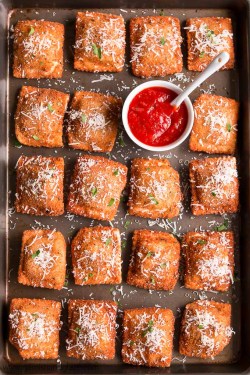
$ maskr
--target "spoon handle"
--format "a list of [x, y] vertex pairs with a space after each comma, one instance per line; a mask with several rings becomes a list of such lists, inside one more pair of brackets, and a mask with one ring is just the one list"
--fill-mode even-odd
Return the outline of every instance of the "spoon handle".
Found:
[[211, 62], [203, 72], [199, 74], [195, 80], [190, 84], [188, 85], [186, 89], [175, 98], [170, 104], [174, 107], [178, 108], [181, 104], [186, 98], [192, 92], [202, 83], [209, 77], [222, 67], [225, 63], [226, 64], [229, 59], [229, 54], [226, 52], [222, 52]]

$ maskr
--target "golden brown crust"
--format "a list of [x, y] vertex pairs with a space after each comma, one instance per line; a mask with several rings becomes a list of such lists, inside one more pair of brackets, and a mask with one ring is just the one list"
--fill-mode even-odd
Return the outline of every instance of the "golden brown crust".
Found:
[[14, 52], [13, 75], [17, 78], [61, 78], [63, 70], [63, 54], [64, 32], [64, 25], [59, 23], [41, 20], [21, 20], [23, 21], [18, 21], [14, 28]]
[[230, 18], [214, 17], [205, 17], [203, 18], [194, 18], [188, 19], [186, 24], [187, 34], [188, 58], [188, 69], [194, 71], [203, 71], [212, 60], [220, 53], [224, 51], [228, 52], [230, 57], [229, 60], [220, 70], [233, 69], [235, 61], [234, 49], [233, 34], [232, 23]]
[[233, 331], [230, 326], [231, 322], [231, 305], [226, 303], [221, 303], [213, 301], [203, 300], [198, 300], [190, 304], [186, 305], [182, 319], [179, 346], [179, 350], [180, 354], [187, 356], [203, 358], [204, 359], [209, 358], [213, 358], [219, 354], [227, 346], [230, 341]]
[[130, 193], [128, 202], [129, 212], [132, 215], [155, 219], [158, 218], [171, 218], [177, 216], [180, 211], [182, 196], [180, 188], [180, 181], [178, 172], [172, 168], [168, 160], [164, 159], [133, 159], [131, 168]]
[[238, 211], [239, 201], [239, 186], [238, 177], [236, 166], [236, 159], [233, 157], [221, 157], [217, 158], [210, 158], [199, 160], [194, 160], [189, 163], [189, 171], [191, 187], [191, 210], [194, 215], [216, 214], [229, 213], [234, 213]]
[[139, 287], [146, 289], [165, 290], [173, 290], [178, 279], [178, 275], [180, 254], [180, 245], [178, 240], [171, 234], [162, 232], [146, 230], [135, 230], [133, 235], [132, 246], [132, 254], [127, 277], [127, 283]]
[[76, 19], [76, 35], [74, 61], [74, 68], [81, 71], [98, 72], [118, 72], [122, 71], [124, 65], [125, 43], [125, 26], [123, 17], [121, 16], [111, 14], [86, 11], [88, 12], [78, 12]]
[[56, 216], [62, 215], [64, 213], [63, 190], [64, 168], [64, 159], [60, 157], [50, 157], [36, 156], [32, 157], [22, 156], [18, 160], [17, 165], [16, 196], [15, 207], [17, 212], [33, 215]]
[[203, 94], [194, 102], [194, 114], [195, 112], [194, 122], [190, 138], [189, 146], [192, 151], [201, 151], [209, 153], [213, 153], [234, 154], [236, 146], [238, 116], [239, 108], [239, 103], [233, 99], [225, 98], [225, 97], [207, 94]]
[[28, 86], [22, 86], [19, 96], [15, 117], [15, 133], [18, 140], [21, 143], [28, 146], [39, 147], [62, 147], [63, 143], [62, 139], [63, 133], [63, 120], [69, 99], [69, 95], [56, 90], [44, 88], [39, 88]]
[[174, 316], [172, 311], [168, 309], [158, 308], [153, 307], [151, 308], [145, 308], [126, 310], [124, 311], [123, 326], [122, 360], [126, 363], [136, 365], [144, 365], [150, 367], [169, 367], [171, 363], [172, 357], [174, 326]]
[[126, 183], [127, 167], [122, 164], [103, 157], [85, 155], [78, 158], [75, 165], [71, 182], [67, 207], [67, 211], [71, 213], [99, 220], [113, 220], [118, 208], [121, 193], [124, 188]]
[[135, 76], [143, 77], [160, 76], [165, 76], [169, 74], [177, 73], [182, 71], [183, 64], [182, 59], [181, 44], [182, 40], [180, 30], [180, 22], [178, 18], [162, 16], [149, 16], [145, 17], [140, 17], [132, 18], [130, 22], [130, 43], [131, 53], [132, 71]]
[[68, 130], [67, 128], [68, 141], [70, 148], [79, 149], [87, 151], [108, 152], [112, 151], [118, 131], [118, 124], [121, 110], [122, 100], [110, 95], [104, 95], [99, 93], [82, 91], [75, 92], [71, 104], [68, 119]]
[[204, 290], [227, 291], [233, 281], [234, 269], [234, 237], [233, 232], [187, 232], [183, 238], [182, 247], [185, 263], [184, 284], [186, 288], [198, 290]]
[[93, 300], [69, 300], [68, 309], [68, 317], [69, 327], [67, 343], [67, 356], [77, 358], [84, 360], [103, 359], [101, 360], [113, 359], [115, 355], [116, 319], [117, 306], [115, 302], [111, 301]]
[[66, 243], [62, 233], [50, 230], [27, 230], [23, 232], [21, 252], [18, 275], [18, 283], [35, 287], [40, 287], [60, 290], [64, 285], [66, 273]]
[[71, 245], [73, 272], [75, 280], [75, 284], [80, 285], [112, 284], [117, 284], [121, 283], [121, 244], [120, 233], [117, 228], [107, 227], [103, 227], [93, 227], [87, 228], [87, 227], [80, 229], [74, 238]]
[[11, 300], [10, 306], [9, 323], [9, 341], [16, 348], [23, 359], [54, 359], [58, 358], [60, 321], [61, 303], [56, 301], [39, 299], [16, 298]]

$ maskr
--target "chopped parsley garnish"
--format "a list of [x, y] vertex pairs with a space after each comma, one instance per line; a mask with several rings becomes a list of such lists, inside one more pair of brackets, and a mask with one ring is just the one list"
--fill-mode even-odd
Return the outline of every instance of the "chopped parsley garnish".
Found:
[[216, 231], [220, 232], [228, 229], [229, 222], [227, 221], [229, 220], [224, 220], [224, 223], [219, 225], [214, 228]]
[[203, 329], [205, 327], [201, 324], [199, 324], [198, 327], [199, 329]]
[[166, 268], [167, 267], [167, 263], [165, 262], [166, 263], [161, 263], [160, 266], [162, 268]]
[[119, 145], [122, 147], [126, 146], [125, 141], [124, 143], [122, 132], [119, 136]]
[[217, 194], [213, 191], [212, 190], [211, 195], [215, 197], [216, 195]]
[[82, 114], [81, 117], [82, 124], [83, 122], [85, 125], [86, 121], [87, 118], [85, 114]]
[[200, 51], [199, 57], [202, 58], [204, 57], [205, 53], [203, 50], [201, 53]]
[[32, 26], [31, 26], [30, 30], [28, 34], [30, 36], [34, 34], [35, 30]]
[[113, 175], [118, 176], [119, 174], [119, 170], [117, 168], [113, 173]]
[[76, 327], [75, 330], [75, 331], [79, 336], [80, 331], [81, 331], [80, 327]]
[[131, 339], [129, 345], [132, 346], [133, 346], [135, 342], [132, 340]]
[[48, 103], [47, 107], [50, 112], [53, 112], [54, 110], [51, 103]]
[[14, 141], [14, 146], [18, 148], [21, 148], [22, 146], [22, 144], [17, 140]]
[[114, 198], [111, 198], [108, 204], [109, 208], [110, 207], [114, 204], [115, 200]]
[[145, 337], [146, 336], [148, 332], [152, 332], [153, 330], [154, 323], [153, 320], [150, 320], [148, 323], [148, 325], [146, 329], [144, 331], [143, 329], [142, 336], [143, 337]]
[[146, 256], [149, 257], [154, 256], [155, 253], [150, 251], [149, 251]]
[[149, 197], [151, 201], [151, 203], [154, 203], [156, 205], [160, 204], [159, 203], [155, 197], [151, 194], [150, 193]]
[[130, 221], [126, 221], [124, 225], [124, 228], [127, 229], [128, 229], [128, 228], [131, 223]]
[[166, 41], [166, 40], [163, 36], [160, 40], [160, 44], [163, 45], [165, 45]]
[[90, 273], [89, 272], [88, 277], [93, 277], [93, 273]]
[[101, 47], [98, 47], [94, 42], [92, 45], [93, 52], [95, 56], [96, 55], [100, 60], [102, 56], [102, 52]]
[[127, 241], [125, 240], [123, 240], [121, 244], [122, 249], [124, 249], [126, 246]]
[[91, 192], [93, 197], [94, 196], [96, 195], [98, 190], [97, 189], [95, 186], [94, 188], [92, 188]]
[[39, 141], [39, 137], [36, 135], [34, 135], [32, 136], [34, 140]]
[[105, 243], [106, 247], [107, 246], [111, 243], [112, 239], [110, 238], [108, 238]]
[[150, 167], [148, 167], [147, 166], [146, 171], [150, 171]]
[[151, 277], [150, 282], [153, 284], [155, 284], [155, 280], [154, 277]]
[[40, 316], [36, 313], [32, 313], [32, 315], [35, 319], [35, 320]]
[[231, 132], [232, 128], [231, 124], [229, 123], [227, 123], [226, 126], [228, 132]]
[[207, 33], [207, 37], [211, 37], [215, 34], [213, 30], [208, 29]]
[[38, 255], [39, 257], [40, 251], [41, 250], [37, 250], [36, 252], [32, 254], [32, 259], [36, 258]]
[[164, 16], [164, 10], [162, 8], [159, 14], [160, 16]]
[[197, 242], [197, 244], [202, 245], [206, 244], [207, 242], [207, 241], [203, 239], [199, 239]]

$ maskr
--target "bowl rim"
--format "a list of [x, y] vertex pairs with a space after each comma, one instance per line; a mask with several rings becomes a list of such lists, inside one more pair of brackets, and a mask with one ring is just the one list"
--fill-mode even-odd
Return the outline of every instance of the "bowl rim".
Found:
[[124, 102], [122, 110], [122, 120], [125, 131], [132, 141], [140, 147], [147, 150], [156, 152], [161, 151], [167, 151], [172, 149], [178, 146], [186, 140], [192, 129], [194, 120], [194, 113], [193, 104], [188, 96], [184, 101], [186, 105], [188, 112], [188, 118], [187, 125], [184, 131], [180, 137], [176, 140], [168, 145], [162, 146], [152, 146], [145, 144], [136, 138], [132, 132], [128, 123], [127, 117], [129, 106], [131, 102], [138, 93], [147, 88], [152, 87], [164, 87], [168, 88], [172, 90], [178, 94], [184, 91], [179, 87], [171, 82], [166, 81], [162, 80], [151, 80], [138, 85], [130, 92]]

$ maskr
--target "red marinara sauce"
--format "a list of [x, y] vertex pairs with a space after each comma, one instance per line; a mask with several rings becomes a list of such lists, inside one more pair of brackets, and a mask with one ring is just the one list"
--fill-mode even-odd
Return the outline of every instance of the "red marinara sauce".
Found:
[[164, 87], [151, 87], [143, 90], [137, 94], [131, 102], [128, 111], [128, 123], [132, 133], [138, 140], [147, 145], [154, 146], [165, 146], [177, 140], [183, 133], [187, 125], [188, 113], [186, 105], [182, 103], [179, 108], [174, 110], [170, 104], [177, 95], [174, 91]]

